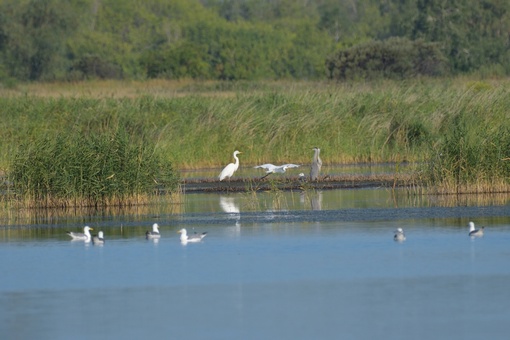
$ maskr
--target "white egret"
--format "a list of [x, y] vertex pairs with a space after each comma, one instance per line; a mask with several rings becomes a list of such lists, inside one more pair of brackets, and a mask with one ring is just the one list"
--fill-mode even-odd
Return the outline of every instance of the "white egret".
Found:
[[154, 222], [152, 231], [146, 231], [146, 239], [153, 239], [160, 238], [159, 226], [156, 222], [155, 224]]
[[285, 173], [287, 169], [291, 168], [295, 168], [299, 167], [299, 165], [293, 164], [286, 164], [278, 166], [271, 164], [262, 164], [264, 165], [260, 165], [253, 167], [256, 168], [262, 168], [266, 171], [266, 175], [261, 178], [262, 179], [268, 176], [273, 173]]
[[93, 244], [96, 245], [101, 245], [105, 243], [104, 236], [104, 235], [103, 231], [99, 231], [98, 234], [99, 235], [94, 235], [94, 237], [92, 239]]
[[396, 232], [395, 230], [394, 239], [396, 241], [401, 242], [406, 240], [406, 237], [402, 228], [397, 228]]
[[310, 173], [310, 180], [314, 181], [318, 179], [319, 175], [322, 165], [322, 161], [319, 156], [320, 152], [320, 150], [317, 146], [313, 148], [314, 152], [314, 155], [312, 161]]
[[82, 240], [88, 242], [90, 242], [91, 238], [90, 230], [92, 230], [94, 229], [88, 226], [85, 226], [84, 229], [84, 233], [72, 232], [67, 231], [67, 235], [71, 236], [73, 240]]
[[235, 171], [239, 168], [239, 160], [237, 156], [237, 154], [241, 154], [242, 152], [236, 150], [233, 154], [234, 160], [235, 158], [235, 163], [231, 163], [226, 166], [221, 172], [219, 176], [219, 180], [221, 181], [226, 178], [228, 177], [230, 179], [233, 175]]
[[469, 236], [474, 237], [482, 237], [484, 234], [484, 227], [482, 226], [481, 228], [477, 229], [475, 229], [475, 226], [473, 222], [470, 222], [468, 223], [469, 227]]
[[180, 239], [182, 243], [193, 242], [199, 242], [206, 236], [207, 232], [204, 232], [200, 234], [195, 233], [192, 235], [187, 235], [187, 232], [185, 228], [183, 228], [176, 233], [181, 233]]

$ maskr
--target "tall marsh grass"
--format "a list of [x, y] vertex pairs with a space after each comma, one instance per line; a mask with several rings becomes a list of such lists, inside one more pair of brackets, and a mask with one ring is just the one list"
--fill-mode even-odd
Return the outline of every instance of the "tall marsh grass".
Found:
[[17, 202], [26, 207], [71, 207], [126, 206], [147, 203], [150, 198], [159, 194], [159, 190], [163, 189], [171, 191], [176, 189], [178, 180], [170, 164], [164, 163], [154, 151], [154, 142], [132, 143], [126, 131], [120, 129], [110, 133], [84, 135], [79, 133], [62, 131], [61, 134], [41, 137], [20, 146], [13, 160], [8, 177]]
[[[118, 126], [125, 127], [133, 143], [142, 143], [142, 137], [153, 142], [159, 155], [178, 169], [219, 168], [232, 161], [232, 151], [241, 150], [241, 168], [258, 164], [287, 162], [309, 164], [313, 146], [320, 146], [323, 164], [393, 162], [413, 162], [427, 164], [424, 184], [452, 187], [474, 182], [473, 178], [484, 178], [484, 186], [508, 181], [508, 161], [500, 161], [508, 156], [508, 131], [510, 127], [510, 80], [475, 81], [463, 79], [448, 79], [434, 80], [420, 79], [415, 81], [340, 84], [311, 82], [246, 84], [209, 82], [151, 83], [127, 84], [129, 91], [124, 93], [118, 84], [98, 93], [99, 85], [93, 83], [95, 90], [87, 91], [82, 82], [75, 86], [79, 89], [73, 97], [69, 84], [62, 96], [42, 95], [40, 88], [24, 90], [23, 95], [10, 94], [0, 98], [0, 127], [4, 136], [0, 149], [0, 169], [7, 169], [11, 156], [18, 153], [20, 146], [41, 140], [42, 136], [55, 136], [67, 131], [77, 131], [84, 136], [104, 133]], [[462, 151], [468, 141], [474, 148], [469, 156]], [[56, 85], [52, 85], [55, 93], [59, 93]]]

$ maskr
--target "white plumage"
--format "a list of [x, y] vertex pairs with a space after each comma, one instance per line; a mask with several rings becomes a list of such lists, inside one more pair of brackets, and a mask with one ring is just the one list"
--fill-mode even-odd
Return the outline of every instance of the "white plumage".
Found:
[[406, 237], [402, 228], [397, 228], [396, 232], [395, 230], [394, 239], [396, 241], [401, 242], [406, 240]]
[[276, 173], [285, 173], [287, 169], [291, 168], [295, 168], [299, 167], [299, 165], [293, 164], [284, 164], [279, 166], [268, 163], [268, 164], [259, 165], [254, 167], [255, 168], [262, 168], [267, 171], [266, 172], [267, 174]]
[[104, 236], [104, 235], [103, 231], [99, 231], [98, 234], [99, 235], [94, 235], [94, 237], [92, 239], [93, 244], [96, 245], [101, 245], [105, 243]]
[[484, 229], [483, 225], [480, 229], [476, 229], [473, 221], [468, 223], [469, 229], [469, 236], [474, 237], [482, 237], [484, 234]]
[[239, 158], [236, 156], [242, 152], [236, 150], [233, 154], [234, 160], [235, 158], [235, 163], [231, 163], [226, 166], [221, 172], [219, 176], [219, 180], [221, 181], [226, 178], [228, 177], [230, 179], [237, 170], [239, 167]]
[[84, 232], [82, 233], [72, 232], [68, 231], [67, 234], [72, 237], [73, 240], [82, 240], [86, 242], [90, 242], [91, 238], [90, 230], [92, 230], [94, 229], [88, 226], [85, 226], [84, 228]]
[[153, 239], [160, 238], [159, 225], [156, 223], [154, 223], [153, 226], [152, 231], [146, 231], [146, 239]]
[[199, 242], [206, 236], [207, 232], [204, 232], [200, 234], [195, 233], [192, 235], [187, 235], [187, 232], [185, 228], [183, 228], [177, 232], [181, 234], [180, 239], [182, 243], [193, 242]]

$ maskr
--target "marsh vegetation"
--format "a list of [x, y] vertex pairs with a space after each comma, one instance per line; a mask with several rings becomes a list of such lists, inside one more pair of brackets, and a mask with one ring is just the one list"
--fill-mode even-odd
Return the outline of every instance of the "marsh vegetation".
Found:
[[[124, 194], [141, 194], [153, 190], [158, 179], [172, 178], [170, 188], [175, 189], [177, 169], [219, 168], [230, 162], [233, 149], [244, 151], [240, 167], [272, 162], [277, 164], [287, 162], [309, 164], [313, 146], [320, 146], [324, 164], [372, 163], [387, 162], [416, 164], [416, 169], [412, 183], [426, 186], [435, 192], [502, 192], [510, 190], [510, 154], [510, 100], [508, 80], [473, 80], [458, 78], [437, 80], [363, 82], [346, 84], [315, 82], [171, 82], [109, 83], [108, 91], [95, 92], [103, 83], [51, 84], [48, 93], [45, 84], [32, 84], [2, 91], [0, 101], [1, 128], [5, 137], [0, 147], [0, 166], [15, 184], [30, 173], [39, 173], [41, 180], [28, 180], [38, 183], [37, 196], [43, 188], [54, 190], [61, 184], [66, 203], [77, 194], [93, 198], [91, 202], [123, 201]], [[93, 179], [99, 174], [110, 181], [89, 189], [73, 187], [79, 178]], [[78, 172], [72, 183], [46, 182], [51, 174], [62, 172], [69, 165], [69, 173]], [[103, 161], [104, 169], [84, 176], [84, 163], [94, 169]], [[129, 172], [125, 177], [119, 172], [109, 170], [116, 165]], [[128, 182], [136, 179], [143, 182], [129, 186]], [[94, 157], [87, 153], [91, 150], [99, 152]], [[152, 170], [142, 169], [139, 165], [148, 165]], [[166, 175], [160, 175], [161, 169], [166, 169]]]

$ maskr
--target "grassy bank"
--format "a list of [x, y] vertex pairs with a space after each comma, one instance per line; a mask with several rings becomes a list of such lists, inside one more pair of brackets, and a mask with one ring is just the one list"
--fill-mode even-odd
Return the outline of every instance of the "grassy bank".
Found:
[[[386, 82], [366, 84], [300, 83], [226, 83], [168, 82], [126, 83], [33, 84], [0, 91], [0, 127], [4, 136], [0, 148], [0, 168], [7, 170], [21, 145], [45, 136], [51, 137], [70, 130], [86, 134], [107, 132], [122, 127], [127, 131], [130, 141], [141, 142], [145, 137], [155, 142], [157, 152], [177, 169], [220, 167], [232, 161], [232, 152], [237, 149], [242, 151], [241, 164], [246, 166], [270, 162], [310, 163], [313, 146], [319, 146], [324, 164], [367, 162], [425, 162], [429, 165], [420, 176], [430, 185], [458, 186], [459, 174], [474, 168], [466, 182], [483, 178], [486, 186], [492, 183], [508, 187], [508, 161], [501, 161], [510, 156], [510, 80], [478, 81], [460, 79], [405, 82]], [[491, 165], [482, 169], [480, 162]], [[467, 154], [459, 151], [472, 148]], [[484, 158], [476, 157], [482, 151]]]

